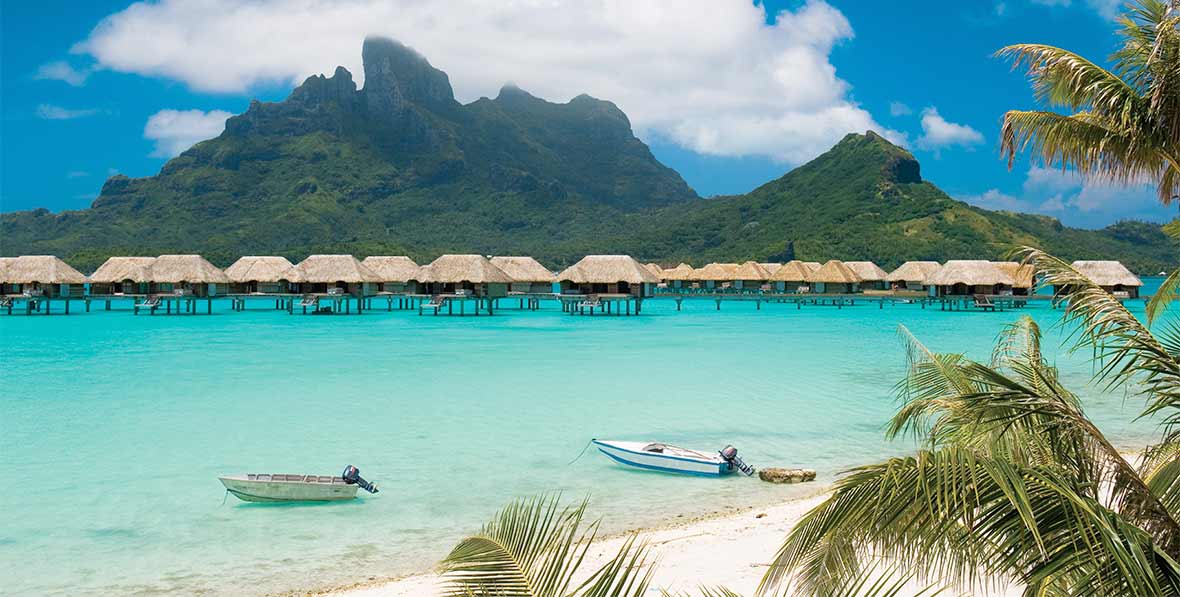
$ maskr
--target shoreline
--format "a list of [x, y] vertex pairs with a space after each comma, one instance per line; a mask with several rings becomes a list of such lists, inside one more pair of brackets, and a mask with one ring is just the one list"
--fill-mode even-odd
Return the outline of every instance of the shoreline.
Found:
[[[599, 537], [587, 553], [582, 571], [590, 572], [614, 555], [623, 541], [632, 534], [640, 534], [650, 545], [650, 558], [658, 563], [651, 586], [673, 592], [695, 590], [702, 584], [725, 586], [742, 594], [751, 594], [764, 574], [766, 566], [790, 531], [806, 513], [829, 496], [835, 479], [824, 483], [816, 483], [814, 489], [769, 505], [741, 507], [731, 511], [702, 514], [650, 526], [630, 529]], [[327, 597], [414, 597], [443, 594], [440, 578], [433, 570], [424, 570], [406, 575], [361, 581], [353, 584], [304, 592], [288, 592], [279, 595], [313, 595]], [[711, 570], [709, 579], [698, 578], [703, 570]]]
[[[741, 594], [753, 594], [768, 565], [789, 533], [805, 514], [830, 496], [836, 481], [832, 479], [824, 483], [817, 483], [813, 490], [768, 505], [741, 507], [732, 511], [707, 513], [645, 527], [634, 528], [599, 537], [587, 552], [582, 568], [584, 574], [590, 573], [616, 554], [624, 540], [632, 535], [640, 535], [649, 544], [649, 559], [657, 564], [651, 582], [652, 589], [665, 591], [671, 594], [687, 591], [691, 594], [702, 586], [723, 587]], [[432, 568], [401, 576], [371, 579], [347, 585], [300, 592], [286, 592], [279, 595], [305, 595], [325, 597], [419, 597], [445, 594], [441, 578]], [[1134, 465], [1144, 446], [1121, 449], [1123, 458]], [[1002, 595], [1019, 594], [1014, 587], [1003, 587]]]

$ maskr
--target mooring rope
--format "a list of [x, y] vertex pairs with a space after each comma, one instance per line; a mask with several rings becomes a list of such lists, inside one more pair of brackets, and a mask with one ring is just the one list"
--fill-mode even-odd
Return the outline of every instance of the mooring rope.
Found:
[[228, 498], [229, 492], [228, 488], [227, 488], [224, 495], [223, 496], [223, 502], [222, 500], [221, 506], [225, 504]]
[[583, 448], [577, 457], [573, 460], [569, 462], [566, 466], [570, 466], [578, 461], [584, 454], [589, 447], [594, 441], [593, 437]]

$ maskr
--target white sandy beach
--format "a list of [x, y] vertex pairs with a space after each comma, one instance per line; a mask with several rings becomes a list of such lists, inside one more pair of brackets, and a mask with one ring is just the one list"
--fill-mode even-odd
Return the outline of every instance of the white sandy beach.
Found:
[[[694, 591], [702, 585], [726, 587], [746, 595], [752, 595], [766, 568], [789, 531], [806, 512], [821, 502], [828, 494], [825, 486], [817, 486], [816, 493], [776, 505], [745, 510], [730, 515], [702, 518], [683, 523], [641, 532], [651, 545], [651, 554], [659, 562], [654, 577], [653, 588], [671, 591]], [[426, 573], [386, 582], [334, 591], [327, 594], [342, 597], [420, 597], [441, 594], [438, 575]], [[625, 536], [617, 535], [597, 542], [588, 554], [584, 570], [594, 570], [617, 552]]]

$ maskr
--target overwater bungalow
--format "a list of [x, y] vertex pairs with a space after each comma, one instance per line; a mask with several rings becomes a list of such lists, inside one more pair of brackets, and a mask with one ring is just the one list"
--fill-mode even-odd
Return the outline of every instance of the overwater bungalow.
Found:
[[692, 266], [686, 263], [681, 263], [674, 268], [663, 270], [661, 280], [671, 288], [676, 289], [683, 289], [691, 280], [695, 270]]
[[952, 260], [947, 262], [927, 278], [926, 283], [932, 296], [966, 296], [979, 294], [992, 295], [1010, 294], [1014, 281], [1011, 276], [993, 263], [985, 260]]
[[664, 280], [664, 272], [663, 268], [659, 264], [652, 262], [644, 264], [644, 265], [650, 272], [662, 281]]
[[703, 267], [694, 270], [690, 278], [693, 283], [693, 287], [703, 290], [718, 291], [726, 291], [733, 288], [734, 272], [739, 265], [735, 263], [709, 263]]
[[149, 269], [150, 277], [149, 281], [157, 293], [184, 295], [199, 297], [210, 297], [225, 293], [228, 289], [230, 281], [224, 272], [199, 255], [161, 255], [152, 262]]
[[819, 262], [802, 261], [802, 264], [808, 268], [812, 272], [816, 271], [822, 267], [822, 266]]
[[924, 293], [928, 292], [926, 280], [942, 266], [936, 261], [907, 261], [886, 276], [886, 280], [892, 289], [896, 291], [910, 291]]
[[852, 294], [860, 291], [860, 278], [849, 266], [838, 260], [832, 260], [828, 261], [808, 276], [808, 281], [814, 293], [829, 294]]
[[298, 291], [298, 284], [301, 280], [300, 274], [294, 265], [283, 256], [242, 256], [224, 271], [230, 282], [230, 292], [234, 294], [286, 294]]
[[420, 280], [426, 293], [434, 295], [454, 294], [469, 295], [479, 298], [499, 298], [507, 295], [509, 286], [514, 280], [482, 255], [442, 255], [430, 264], [421, 268]]
[[351, 255], [310, 255], [296, 266], [300, 281], [300, 292], [308, 294], [317, 294], [350, 295], [357, 298], [361, 298], [374, 295], [381, 280], [378, 275]]
[[862, 290], [885, 290], [887, 287], [887, 280], [888, 274], [876, 264], [870, 261], [845, 261], [844, 264], [854, 272], [860, 280], [860, 286]]
[[1014, 262], [992, 262], [1013, 279], [1012, 294], [1016, 296], [1027, 296], [1032, 294], [1035, 283], [1035, 270], [1033, 264], [1025, 264]]
[[84, 296], [87, 277], [83, 274], [55, 256], [22, 256], [13, 258], [5, 258], [0, 266], [0, 288], [5, 295], [37, 296], [51, 298], [80, 298]]
[[132, 256], [134, 257], [110, 257], [97, 269], [90, 275], [90, 292], [91, 296], [130, 295], [148, 295], [154, 291], [151, 285], [151, 267], [157, 258], [151, 257]]
[[[1119, 298], [1139, 298], [1142, 281], [1119, 261], [1095, 261], [1079, 260], [1072, 263], [1072, 267], [1087, 277], [1096, 284]], [[1055, 287], [1055, 292], [1061, 292], [1061, 287]]]
[[645, 267], [630, 256], [622, 255], [591, 255], [583, 258], [557, 275], [562, 294], [603, 295], [627, 295], [632, 297], [641, 298], [652, 296], [654, 288], [660, 280]]
[[770, 276], [770, 282], [775, 285], [775, 290], [780, 293], [803, 293], [810, 292], [810, 286], [808, 280], [813, 270], [806, 266], [802, 261], [792, 260], [782, 266]]
[[771, 274], [758, 263], [751, 261], [747, 261], [733, 268], [731, 272], [733, 286], [737, 289], [745, 292], [766, 291], [770, 291], [770, 282]]
[[420, 266], [407, 256], [369, 256], [360, 262], [379, 277], [378, 290], [385, 293], [400, 294], [416, 294], [421, 291]]
[[509, 293], [542, 294], [553, 294], [553, 285], [556, 279], [553, 273], [535, 259], [528, 256], [497, 256], [490, 259], [491, 263], [510, 277], [512, 281], [508, 289]]

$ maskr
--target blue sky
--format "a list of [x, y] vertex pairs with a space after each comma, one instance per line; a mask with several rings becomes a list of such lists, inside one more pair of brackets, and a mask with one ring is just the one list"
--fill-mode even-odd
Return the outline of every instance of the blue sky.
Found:
[[844, 133], [872, 127], [905, 144], [922, 162], [923, 176], [955, 197], [987, 207], [1048, 213], [1073, 226], [1100, 227], [1125, 218], [1167, 220], [1174, 212], [1157, 205], [1151, 187], [1122, 188], [1087, 181], [1020, 159], [1011, 172], [997, 154], [997, 134], [1004, 110], [1035, 107], [1025, 78], [990, 55], [1003, 44], [1032, 41], [1064, 46], [1103, 61], [1116, 44], [1111, 0], [1028, 0], [882, 3], [848, 0], [769, 2], [757, 7], [738, 0], [664, 3], [639, 12], [629, 3], [534, 9], [505, 4], [492, 11], [444, 3], [402, 7], [398, 2], [280, 0], [183, 2], [172, 0], [130, 6], [125, 2], [0, 3], [0, 113], [3, 119], [0, 152], [0, 208], [5, 211], [45, 207], [55, 211], [88, 207], [109, 175], [147, 176], [196, 139], [216, 135], [226, 115], [243, 111], [252, 99], [280, 101], [301, 78], [343, 64], [358, 74], [360, 41], [368, 32], [395, 36], [422, 51], [434, 64], [448, 72], [461, 102], [495, 94], [509, 80], [544, 98], [562, 102], [582, 91], [620, 104], [658, 158], [677, 170], [703, 195], [744, 193], [821, 152]]

